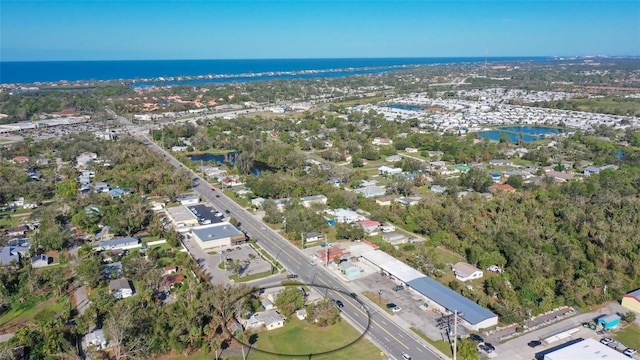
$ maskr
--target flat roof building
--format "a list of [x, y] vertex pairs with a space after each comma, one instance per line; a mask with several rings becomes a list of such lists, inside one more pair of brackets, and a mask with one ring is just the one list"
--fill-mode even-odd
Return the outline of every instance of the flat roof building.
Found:
[[622, 306], [630, 310], [640, 313], [640, 289], [631, 292], [625, 295], [624, 296], [621, 303]]
[[124, 238], [115, 239], [111, 240], [101, 241], [100, 240], [98, 250], [126, 249], [138, 247], [139, 245], [139, 239], [136, 237], [126, 237]]
[[192, 228], [190, 232], [198, 245], [205, 251], [211, 250], [217, 248], [228, 246], [245, 242], [246, 238], [245, 234], [230, 223], [219, 223], [215, 224], [197, 227]]
[[591, 338], [582, 340], [548, 353], [544, 355], [544, 360], [573, 360], [577, 359], [584, 360], [628, 360], [629, 358], [621, 353]]
[[181, 206], [167, 208], [165, 209], [173, 224], [177, 228], [182, 228], [186, 227], [195, 226], [198, 224], [198, 220], [196, 216], [185, 206], [181, 205]]

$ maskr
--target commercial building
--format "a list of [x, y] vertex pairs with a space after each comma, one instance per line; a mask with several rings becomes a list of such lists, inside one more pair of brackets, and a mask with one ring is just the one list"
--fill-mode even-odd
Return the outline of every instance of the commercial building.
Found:
[[181, 206], [167, 208], [165, 209], [172, 223], [177, 229], [190, 227], [198, 225], [198, 218], [186, 207], [181, 205]]
[[640, 289], [631, 292], [625, 295], [624, 296], [621, 303], [622, 306], [630, 310], [640, 313]]
[[181, 194], [177, 196], [177, 201], [182, 205], [194, 205], [199, 203], [200, 202], [200, 198], [198, 194], [194, 193], [187, 193], [185, 194]]
[[620, 325], [621, 317], [616, 314], [609, 314], [598, 319], [598, 325], [603, 327], [603, 329], [608, 330]]
[[558, 349], [544, 354], [543, 360], [573, 360], [577, 359], [584, 360], [628, 360], [629, 358], [617, 351], [591, 338], [587, 338], [565, 346], [558, 347]]
[[187, 236], [191, 236], [204, 251], [212, 250], [218, 248], [225, 247], [245, 242], [246, 238], [245, 234], [229, 223], [219, 223], [205, 226], [194, 227], [189, 231]]
[[462, 325], [470, 329], [475, 331], [497, 325], [498, 321], [498, 316], [490, 311], [416, 270], [406, 264], [379, 250], [371, 250], [362, 254], [361, 258], [367, 261], [376, 267], [389, 274], [405, 284], [410, 290], [423, 297], [432, 308], [436, 308], [446, 314], [451, 314], [457, 311], [462, 320]]

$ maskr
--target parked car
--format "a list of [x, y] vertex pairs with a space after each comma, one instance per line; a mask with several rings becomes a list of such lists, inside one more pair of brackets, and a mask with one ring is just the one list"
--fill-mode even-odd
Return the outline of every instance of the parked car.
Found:
[[480, 335], [474, 334], [470, 334], [469, 337], [472, 340], [479, 343], [483, 343], [484, 341], [484, 340]]
[[398, 306], [391, 308], [391, 311], [395, 313], [398, 312], [402, 311], [400, 310], [402, 309]]
[[479, 349], [487, 353], [488, 354], [493, 352], [494, 351], [489, 348], [489, 347], [484, 344], [481, 344], [477, 347], [479, 347]]
[[404, 286], [402, 285], [397, 285], [393, 287], [393, 290], [397, 292], [398, 291], [404, 290]]
[[542, 343], [541, 341], [537, 340], [533, 340], [528, 343], [528, 345], [529, 347], [534, 348], [541, 345]]
[[495, 349], [495, 347], [490, 343], [484, 343], [484, 345], [492, 351], [496, 350]]
[[387, 308], [392, 309], [390, 308], [395, 308], [397, 305], [394, 303], [387, 303], [386, 306]]
[[624, 350], [623, 354], [628, 356], [630, 357], [636, 353], [636, 349], [632, 348], [626, 348], [628, 349]]
[[613, 341], [611, 338], [602, 338], [600, 341], [602, 344], [607, 345]]
[[298, 277], [298, 275], [296, 274], [288, 274], [287, 277], [287, 279], [297, 279]]

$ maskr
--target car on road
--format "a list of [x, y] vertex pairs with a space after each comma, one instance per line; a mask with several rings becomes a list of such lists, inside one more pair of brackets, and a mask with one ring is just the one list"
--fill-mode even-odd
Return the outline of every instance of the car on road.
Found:
[[400, 312], [401, 310], [402, 309], [398, 306], [391, 308], [391, 311], [395, 313], [396, 312]]
[[394, 303], [388, 303], [387, 302], [386, 307], [390, 309], [393, 308], [394, 308], [398, 306]]
[[606, 345], [612, 342], [614, 340], [610, 338], [603, 338], [600, 340], [600, 344], [601, 343], [605, 345]]
[[233, 248], [229, 248], [228, 247], [227, 252], [232, 252], [233, 250]]
[[262, 230], [266, 230], [266, 227], [264, 226], [261, 227]]
[[298, 275], [296, 274], [288, 274], [287, 277], [287, 279], [297, 279], [298, 277]]
[[623, 351], [623, 354], [628, 356], [630, 357], [636, 353], [636, 349], [632, 348], [628, 348]]
[[393, 287], [393, 290], [397, 292], [398, 291], [404, 290], [404, 286], [402, 285], [397, 285]]
[[352, 292], [351, 294], [350, 292], [350, 296], [353, 298], [357, 298], [359, 296], [357, 294]]
[[403, 351], [402, 356], [403, 360], [412, 360], [411, 356], [408, 354], [404, 352]]
[[210, 188], [212, 189], [210, 190], [215, 192], [215, 188]]
[[309, 258], [308, 263], [313, 266], [317, 265], [316, 264], [315, 260], [313, 258]]
[[241, 250], [242, 249], [239, 245], [238, 247], [237, 245], [236, 250]]
[[336, 300], [336, 305], [340, 308], [344, 307], [344, 305], [342, 301], [338, 300]]
[[217, 198], [221, 197], [217, 194], [214, 196]]
[[225, 213], [230, 214], [230, 212], [227, 208], [225, 211]]
[[537, 340], [533, 340], [528, 343], [528, 345], [529, 347], [534, 348], [541, 345], [542, 343], [541, 341]]

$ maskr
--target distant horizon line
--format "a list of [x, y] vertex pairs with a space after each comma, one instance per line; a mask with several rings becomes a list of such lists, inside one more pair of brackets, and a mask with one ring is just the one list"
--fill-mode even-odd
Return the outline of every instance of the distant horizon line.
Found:
[[397, 57], [315, 57], [267, 58], [198, 58], [172, 59], [84, 59], [62, 60], [9, 60], [11, 61], [0, 60], [0, 63], [52, 62], [127, 62], [150, 61], [254, 61], [277, 60], [340, 60], [373, 59], [447, 59], [451, 58], [462, 59], [521, 59], [544, 58], [640, 58], [640, 55], [533, 55], [529, 56], [438, 56], [409, 56], [405, 57], [401, 56]]

